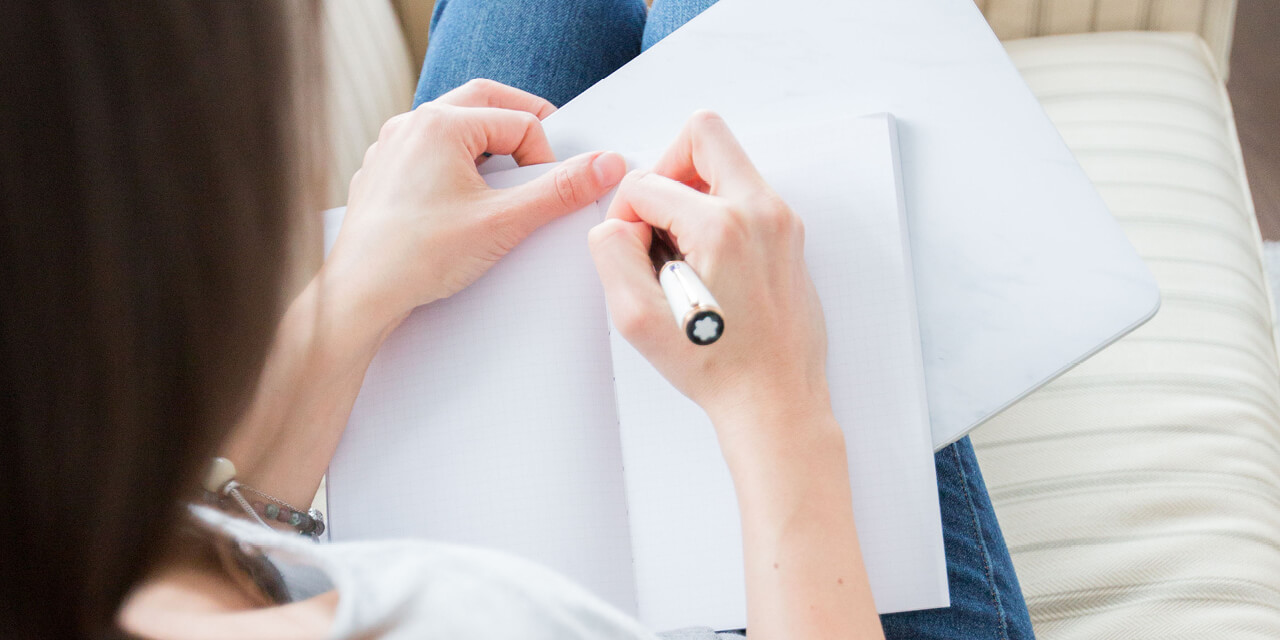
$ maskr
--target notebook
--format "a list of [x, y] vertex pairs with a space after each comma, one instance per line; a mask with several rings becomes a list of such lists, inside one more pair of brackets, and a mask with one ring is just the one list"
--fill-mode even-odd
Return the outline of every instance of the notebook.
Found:
[[[935, 448], [944, 446], [1151, 318], [1161, 300], [1155, 281], [996, 38], [974, 0], [721, 0], [606, 78], [584, 91], [544, 121], [544, 129], [558, 158], [596, 149], [635, 150], [674, 136], [694, 109], [713, 108], [741, 128], [887, 110], [898, 117], [927, 386]], [[492, 158], [485, 168], [501, 167], [505, 158]], [[1061, 4], [1086, 6], [1085, 0]]]
[[[334, 542], [406, 536], [492, 547], [527, 557], [563, 572], [656, 630], [700, 624], [722, 629], [746, 626], [741, 532], [731, 480], [708, 419], [610, 328], [604, 299], [585, 238], [606, 211], [602, 201], [541, 228], [464, 292], [417, 310], [388, 338], [369, 369], [328, 475], [329, 532]], [[829, 378], [835, 413], [848, 440], [855, 518], [877, 608], [882, 613], [948, 606], [948, 590], [893, 117], [876, 115], [740, 137], [759, 170], [806, 223], [806, 257], [821, 299], [829, 335]], [[544, 165], [489, 174], [488, 183], [498, 188], [519, 184], [550, 169]], [[628, 156], [631, 167], [648, 166], [657, 153]], [[330, 244], [340, 224], [340, 210], [325, 221]]]

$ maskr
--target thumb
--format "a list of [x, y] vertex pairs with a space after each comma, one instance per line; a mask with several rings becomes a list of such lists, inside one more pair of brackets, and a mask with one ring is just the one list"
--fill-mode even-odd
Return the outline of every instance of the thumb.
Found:
[[630, 222], [610, 217], [592, 229], [588, 238], [590, 250], [603, 286], [610, 315], [619, 332], [643, 352], [653, 343], [647, 338], [655, 334], [655, 330], [672, 321], [665, 297], [655, 275], [649, 255], [652, 228], [644, 222]]
[[619, 183], [626, 171], [626, 162], [619, 154], [611, 152], [593, 152], [573, 157], [541, 176], [523, 185], [506, 189], [507, 209], [515, 213], [519, 219], [512, 221], [526, 234], [556, 218], [581, 209], [598, 199]]

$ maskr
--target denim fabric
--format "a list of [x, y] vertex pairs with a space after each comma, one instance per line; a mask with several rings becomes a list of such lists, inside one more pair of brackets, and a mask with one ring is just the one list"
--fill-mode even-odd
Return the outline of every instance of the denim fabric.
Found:
[[[438, 0], [432, 20], [429, 46], [414, 104], [428, 101], [474, 77], [494, 79], [544, 97], [559, 106], [600, 80], [715, 2], [711, 0], [655, 0], [646, 18], [643, 0]], [[970, 442], [967, 437], [935, 454], [952, 606], [948, 608], [886, 615], [881, 617], [887, 638], [932, 640], [1029, 639], [1034, 635], [1016, 576]]]
[[931, 640], [974, 639], [1029, 640], [1034, 637], [1028, 613], [1016, 575], [970, 441], [967, 437], [936, 453], [935, 462], [943, 527], [951, 606], [947, 608], [882, 615], [881, 620], [887, 638]]
[[669, 1], [655, 0], [649, 13], [642, 38], [642, 50], [646, 50], [654, 44], [715, 3], [717, 0], [687, 0]]
[[437, 0], [429, 33], [429, 45], [413, 106], [434, 98], [474, 78], [489, 78], [540, 96], [559, 107], [639, 54], [646, 15], [644, 0]]

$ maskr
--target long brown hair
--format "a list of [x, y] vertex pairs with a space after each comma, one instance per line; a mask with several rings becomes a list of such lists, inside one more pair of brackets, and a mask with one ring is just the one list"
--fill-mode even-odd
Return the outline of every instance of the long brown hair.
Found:
[[5, 0], [0, 3], [0, 426], [0, 634], [7, 638], [86, 638], [118, 635], [113, 620], [124, 596], [168, 545], [205, 462], [244, 408], [282, 308], [282, 285], [289, 262], [293, 222], [308, 206], [300, 194], [314, 191], [319, 67], [317, 3], [303, 0]]

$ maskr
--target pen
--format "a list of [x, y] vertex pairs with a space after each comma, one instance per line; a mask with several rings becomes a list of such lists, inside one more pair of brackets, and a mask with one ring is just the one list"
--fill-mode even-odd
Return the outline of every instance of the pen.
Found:
[[714, 298], [694, 270], [686, 262], [665, 231], [653, 228], [650, 256], [660, 283], [676, 321], [690, 341], [697, 345], [709, 345], [717, 341], [724, 333], [725, 324], [722, 312]]

